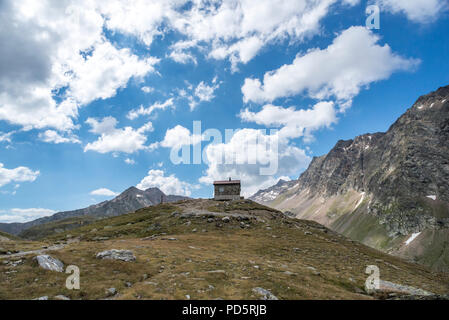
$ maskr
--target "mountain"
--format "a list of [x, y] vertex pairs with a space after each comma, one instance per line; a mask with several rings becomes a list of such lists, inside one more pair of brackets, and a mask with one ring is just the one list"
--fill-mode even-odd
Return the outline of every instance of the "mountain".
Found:
[[449, 85], [420, 98], [384, 133], [366, 134], [347, 141], [339, 141], [329, 153], [323, 156], [314, 158], [306, 171], [295, 181], [278, 183], [275, 187], [257, 193], [250, 199], [286, 211], [290, 211], [299, 218], [314, 220], [355, 240], [360, 241], [370, 246], [429, 265], [438, 270], [449, 270]]
[[[81, 209], [70, 211], [58, 212], [51, 216], [41, 218], [25, 223], [0, 223], [0, 230], [15, 235], [17, 235], [28, 229], [50, 223], [54, 223], [58, 221], [70, 222], [69, 224], [65, 223], [64, 229], [70, 228], [73, 222], [74, 226], [79, 225], [92, 220], [108, 217], [116, 216], [128, 213], [144, 207], [155, 205], [160, 203], [161, 199], [165, 202], [172, 202], [185, 199], [189, 199], [187, 197], [171, 195], [165, 195], [159, 188], [150, 188], [146, 190], [141, 190], [135, 187], [130, 187], [112, 200], [106, 201]], [[72, 219], [80, 217], [84, 219], [77, 219]]]

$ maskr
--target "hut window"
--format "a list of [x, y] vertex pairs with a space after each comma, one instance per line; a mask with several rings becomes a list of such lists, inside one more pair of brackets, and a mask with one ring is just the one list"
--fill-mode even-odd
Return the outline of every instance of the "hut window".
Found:
[[222, 193], [224, 192], [224, 187], [219, 187], [219, 192]]

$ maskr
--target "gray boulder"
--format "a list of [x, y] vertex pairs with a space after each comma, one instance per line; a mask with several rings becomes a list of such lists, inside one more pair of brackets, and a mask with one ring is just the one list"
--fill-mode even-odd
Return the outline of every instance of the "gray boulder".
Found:
[[47, 270], [59, 272], [63, 272], [64, 268], [64, 264], [59, 260], [48, 255], [39, 255], [35, 257], [35, 258], [40, 267]]
[[260, 296], [262, 300], [280, 300], [268, 290], [264, 289], [265, 288], [256, 287], [251, 290], [256, 294]]
[[121, 261], [129, 262], [137, 260], [132, 251], [128, 250], [124, 250], [110, 249], [112, 250], [108, 250], [98, 253], [96, 256], [97, 259], [122, 260]]
[[113, 296], [117, 294], [117, 290], [116, 289], [112, 287], [112, 288], [107, 289], [106, 291], [106, 295], [109, 296]]

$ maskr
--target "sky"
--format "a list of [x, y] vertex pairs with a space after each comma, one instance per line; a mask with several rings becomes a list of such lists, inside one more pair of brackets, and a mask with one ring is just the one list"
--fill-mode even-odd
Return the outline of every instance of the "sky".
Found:
[[243, 196], [248, 196], [283, 179], [297, 179], [314, 157], [324, 155], [341, 139], [351, 139], [360, 134], [384, 131], [422, 95], [449, 84], [448, 56], [449, 6], [447, 0], [175, 0], [102, 0], [85, 2], [64, 0], [20, 1], [0, 0], [0, 222], [25, 222], [60, 211], [76, 209], [110, 199], [131, 186], [140, 188], [159, 187], [164, 193], [206, 198], [212, 197], [214, 180], [241, 179]]

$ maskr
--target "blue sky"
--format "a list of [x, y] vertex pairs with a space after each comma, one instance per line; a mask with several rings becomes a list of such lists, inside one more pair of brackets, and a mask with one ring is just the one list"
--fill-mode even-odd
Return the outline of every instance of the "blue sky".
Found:
[[[245, 196], [275, 183], [280, 178], [296, 179], [313, 157], [327, 153], [339, 139], [351, 139], [361, 134], [386, 130], [421, 95], [449, 84], [448, 62], [449, 52], [447, 2], [435, 0], [367, 1], [348, 0], [260, 1], [115, 1], [84, 4], [68, 1], [19, 2], [3, 1], [0, 7], [0, 149], [0, 222], [25, 221], [60, 211], [80, 208], [109, 199], [132, 185], [143, 189], [155, 186], [167, 193], [203, 197], [212, 197], [211, 181], [230, 177], [242, 179]], [[256, 164], [248, 163], [222, 165], [212, 150], [246, 156], [244, 145], [251, 145], [253, 137], [277, 143], [278, 151], [262, 150]], [[198, 144], [208, 155], [208, 164], [173, 164], [170, 154]], [[193, 132], [193, 121], [201, 121], [202, 130], [215, 129], [224, 134], [226, 129], [241, 129], [228, 141], [212, 146]], [[380, 7], [380, 30], [365, 28], [365, 8], [373, 3]], [[279, 168], [271, 175], [260, 175], [261, 160], [275, 156]], [[257, 129], [278, 129], [277, 133], [262, 132]]]

